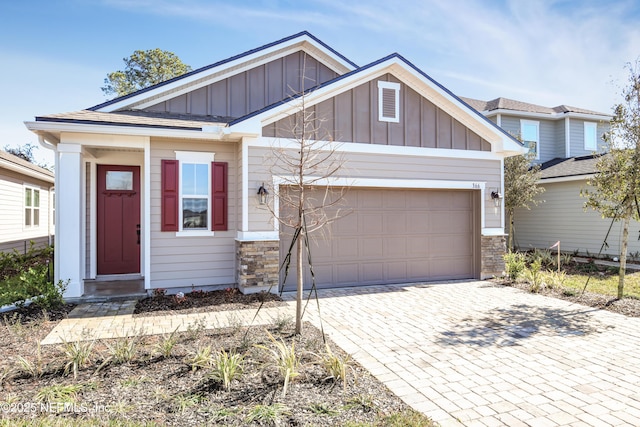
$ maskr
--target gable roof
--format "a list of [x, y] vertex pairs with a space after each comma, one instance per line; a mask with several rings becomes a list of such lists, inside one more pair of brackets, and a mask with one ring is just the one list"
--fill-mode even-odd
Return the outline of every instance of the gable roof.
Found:
[[547, 107], [521, 101], [501, 97], [491, 100], [485, 101], [469, 98], [461, 98], [466, 102], [479, 111], [488, 113], [502, 110], [531, 113], [545, 114], [551, 116], [555, 116], [568, 113], [576, 113], [590, 115], [611, 117], [609, 114], [581, 108], [564, 105], [553, 107]]
[[599, 155], [590, 155], [585, 156], [566, 158], [556, 158], [548, 161], [541, 164], [541, 181], [562, 178], [567, 180], [574, 179], [585, 179], [597, 172], [596, 164], [600, 157]]
[[[379, 69], [395, 66], [399, 68], [396, 77], [406, 80], [412, 77], [426, 85], [435, 93], [482, 123], [487, 128], [502, 135], [504, 141], [508, 141], [506, 145], [515, 144], [510, 148], [519, 152], [523, 144], [503, 129], [494, 123], [470, 105], [398, 53], [394, 53], [342, 75], [306, 91], [305, 95], [309, 96], [309, 106], [320, 101], [327, 92], [340, 90], [344, 87], [349, 85], [350, 81], [362, 81], [366, 76], [374, 73]], [[292, 108], [291, 102], [303, 95], [299, 94], [289, 99], [285, 99], [250, 114], [234, 120], [229, 123], [230, 127], [236, 126], [253, 118], [273, 116], [269, 121], [274, 121], [286, 111]], [[460, 119], [459, 114], [456, 118]], [[318, 99], [314, 101], [314, 97]]]
[[54, 173], [49, 170], [36, 165], [25, 160], [19, 157], [1, 150], [0, 151], [0, 168], [4, 168], [32, 177], [51, 183], [54, 183]]
[[134, 107], [142, 101], [153, 97], [159, 93], [169, 92], [177, 94], [182, 90], [191, 90], [210, 83], [216, 74], [222, 70], [228, 70], [252, 61], [256, 61], [267, 55], [272, 55], [275, 51], [300, 47], [310, 51], [332, 68], [342, 74], [358, 68], [356, 64], [308, 32], [304, 31], [293, 35], [200, 68], [163, 82], [91, 107], [87, 110], [110, 112]]

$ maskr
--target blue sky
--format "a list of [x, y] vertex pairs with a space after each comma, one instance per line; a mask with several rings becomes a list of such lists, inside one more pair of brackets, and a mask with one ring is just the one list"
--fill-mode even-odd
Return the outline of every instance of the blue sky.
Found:
[[[0, 147], [30, 143], [37, 144], [37, 138], [22, 125], [37, 115], [80, 110], [107, 100], [100, 90], [107, 73], [123, 68], [123, 59], [138, 49], [159, 48], [173, 52], [195, 69], [306, 29], [360, 66], [396, 51], [458, 95], [488, 100], [501, 96], [548, 106], [563, 104], [607, 112], [617, 100], [626, 76], [624, 64], [640, 57], [640, 3], [636, 0], [605, 1], [601, 0], [377, 0], [235, 1], [188, 0], [25, 0], [0, 2]], [[36, 156], [51, 163], [52, 156], [40, 148]]]

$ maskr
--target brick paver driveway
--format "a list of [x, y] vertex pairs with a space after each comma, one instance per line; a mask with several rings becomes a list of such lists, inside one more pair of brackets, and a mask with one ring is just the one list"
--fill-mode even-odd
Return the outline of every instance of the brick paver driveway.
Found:
[[[386, 286], [320, 291], [324, 327], [335, 341], [408, 403], [443, 425], [492, 426], [565, 426], [640, 425], [640, 320], [484, 282], [460, 282], [432, 285]], [[310, 318], [316, 323], [315, 304], [311, 302], [309, 309]]]

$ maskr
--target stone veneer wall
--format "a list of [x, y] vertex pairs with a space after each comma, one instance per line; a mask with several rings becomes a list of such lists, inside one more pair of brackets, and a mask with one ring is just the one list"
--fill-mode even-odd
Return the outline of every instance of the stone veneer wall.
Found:
[[278, 291], [279, 271], [279, 241], [236, 241], [236, 281], [241, 290], [252, 287], [264, 287], [273, 286], [274, 291]]
[[495, 276], [497, 277], [501, 276], [505, 270], [504, 255], [506, 251], [506, 237], [502, 235], [500, 236], [481, 236], [481, 279], [487, 279]]

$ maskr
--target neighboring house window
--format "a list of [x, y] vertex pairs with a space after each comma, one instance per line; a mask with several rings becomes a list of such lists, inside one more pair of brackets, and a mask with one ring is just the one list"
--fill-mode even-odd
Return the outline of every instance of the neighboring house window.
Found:
[[398, 83], [382, 81], [378, 81], [378, 101], [379, 121], [394, 122], [399, 122], [399, 100], [400, 84]]
[[535, 159], [540, 159], [540, 149], [539, 145], [540, 140], [539, 135], [539, 122], [537, 121], [521, 120], [521, 135], [523, 143], [529, 148], [529, 151], [535, 153]]
[[25, 187], [25, 201], [24, 205], [25, 209], [25, 219], [24, 223], [25, 227], [39, 227], [40, 205], [40, 190], [33, 188]]
[[597, 151], [597, 123], [589, 122], [584, 122], [584, 149], [590, 151]]
[[182, 235], [196, 236], [201, 235], [212, 235], [213, 231], [227, 230], [227, 163], [221, 162], [214, 162], [214, 153], [190, 152], [182, 152], [176, 151], [176, 160], [162, 160], [162, 231], [175, 231]]

